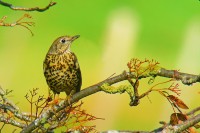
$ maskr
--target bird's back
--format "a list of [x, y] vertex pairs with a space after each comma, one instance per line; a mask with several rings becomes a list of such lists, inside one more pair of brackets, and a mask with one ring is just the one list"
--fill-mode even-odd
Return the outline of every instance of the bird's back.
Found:
[[55, 93], [59, 94], [59, 93], [64, 91], [68, 95], [72, 93], [79, 92], [81, 87], [82, 81], [81, 73], [80, 68], [76, 55], [72, 52], [69, 52], [69, 51], [62, 54], [47, 54], [45, 58], [43, 68], [44, 66], [44, 74], [46, 78], [47, 83], [51, 90]]

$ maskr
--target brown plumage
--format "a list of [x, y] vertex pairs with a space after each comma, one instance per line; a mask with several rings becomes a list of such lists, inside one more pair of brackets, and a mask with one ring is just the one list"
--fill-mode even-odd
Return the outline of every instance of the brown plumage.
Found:
[[51, 46], [47, 54], [43, 64], [45, 78], [47, 83], [50, 88], [54, 93], [54, 94], [58, 94], [61, 92], [65, 92], [68, 96], [80, 91], [81, 86], [82, 84], [82, 80], [81, 73], [78, 61], [76, 55], [72, 52], [70, 51], [70, 47], [73, 41], [77, 39], [79, 35], [75, 36], [62, 36], [56, 39]]

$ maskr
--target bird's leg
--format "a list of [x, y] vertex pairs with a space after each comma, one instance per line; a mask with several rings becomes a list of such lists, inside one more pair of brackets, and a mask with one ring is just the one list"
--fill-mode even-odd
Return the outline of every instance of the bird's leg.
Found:
[[56, 93], [54, 93], [54, 95], [53, 99], [55, 99]]
[[53, 93], [53, 100], [49, 103], [53, 105], [58, 104], [59, 100], [59, 94], [55, 93]]
[[66, 93], [67, 97], [66, 98], [68, 102], [69, 105], [71, 105], [70, 100], [74, 93], [75, 94], [76, 93], [75, 90], [72, 90], [68, 96], [67, 91]]

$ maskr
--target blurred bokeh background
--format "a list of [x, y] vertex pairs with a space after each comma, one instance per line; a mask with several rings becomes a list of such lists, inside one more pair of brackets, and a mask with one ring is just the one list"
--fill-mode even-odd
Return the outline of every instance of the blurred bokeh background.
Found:
[[[200, 2], [197, 0], [156, 0], [152, 1], [140, 0], [101, 0], [97, 1], [91, 0], [66, 0], [64, 1], [56, 1], [57, 5], [44, 12], [27, 12], [33, 17], [30, 21], [35, 22], [35, 27], [30, 27], [35, 36], [31, 36], [30, 32], [24, 28], [19, 26], [13, 27], [0, 27], [0, 85], [5, 89], [14, 90], [10, 98], [21, 108], [21, 110], [26, 112], [30, 111], [30, 107], [24, 96], [33, 88], [39, 88], [39, 93], [47, 95], [48, 89], [43, 73], [43, 61], [48, 50], [53, 41], [59, 36], [66, 35], [74, 35], [78, 34], [82, 36], [73, 43], [72, 49], [78, 57], [82, 72], [83, 80], [83, 84], [82, 89], [105, 79], [114, 73], [119, 74], [128, 69], [126, 65], [131, 58], [148, 59], [153, 59], [158, 61], [162, 67], [169, 69], [174, 69], [189, 73], [200, 74]], [[137, 107], [129, 107], [129, 98], [127, 94], [122, 94], [110, 95], [101, 92], [90, 96], [83, 100], [84, 104], [83, 108], [89, 113], [106, 120], [98, 120], [89, 124], [96, 125], [99, 131], [114, 129], [121, 130], [152, 130], [160, 126], [158, 121], [169, 121], [169, 117], [173, 110], [167, 100], [157, 93], [150, 94], [149, 98], [144, 98]], [[178, 82], [182, 91], [181, 98], [191, 109], [199, 106], [200, 96], [200, 85], [185, 86]], [[0, 5], [0, 17], [7, 16], [6, 22], [12, 22], [18, 19], [26, 12], [22, 11], [14, 11]], [[48, 4], [49, 0], [32, 1], [22, 0], [18, 1], [6, 0], [13, 4], [28, 7], [34, 7], [36, 6], [43, 7]], [[152, 86], [147, 84], [148, 79], [141, 81], [139, 90], [143, 92]], [[6, 125], [4, 131], [14, 131], [11, 125]], [[157, 83], [166, 79], [158, 77], [154, 82]]]

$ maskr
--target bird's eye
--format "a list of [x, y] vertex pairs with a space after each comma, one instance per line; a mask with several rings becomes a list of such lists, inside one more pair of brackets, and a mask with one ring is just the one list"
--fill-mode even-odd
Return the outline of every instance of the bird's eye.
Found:
[[61, 43], [65, 44], [64, 43], [67, 41], [65, 39], [61, 39]]

